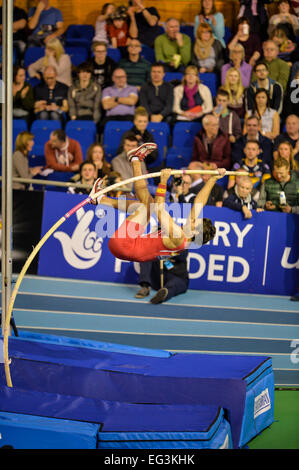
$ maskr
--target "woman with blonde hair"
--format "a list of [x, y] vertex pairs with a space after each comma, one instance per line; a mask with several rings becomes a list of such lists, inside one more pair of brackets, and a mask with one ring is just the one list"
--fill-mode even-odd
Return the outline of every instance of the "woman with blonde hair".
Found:
[[[22, 131], [24, 132], [19, 133], [16, 139], [15, 146], [15, 151], [13, 155], [12, 166], [12, 174], [13, 178], [23, 178], [30, 179], [42, 172], [43, 166], [29, 167], [28, 156], [29, 152], [32, 150], [34, 143], [34, 135], [27, 131]], [[27, 185], [23, 183], [13, 182], [13, 189], [20, 189], [25, 190]]]
[[202, 73], [210, 72], [211, 73], [219, 73], [224, 62], [224, 58], [223, 49], [221, 42], [213, 36], [212, 30], [211, 26], [207, 23], [200, 23], [197, 29], [195, 42], [192, 55], [191, 63], [199, 67], [199, 72]]
[[229, 101], [228, 108], [235, 111], [240, 118], [243, 118], [245, 113], [245, 87], [243, 86], [240, 71], [236, 68], [232, 66], [227, 72], [224, 84], [221, 88], [227, 91], [229, 95]]
[[240, 73], [243, 86], [246, 88], [250, 85], [251, 76], [252, 72], [252, 66], [245, 61], [245, 52], [244, 48], [240, 43], [236, 43], [232, 48], [231, 46], [229, 53], [229, 57], [230, 61], [222, 66], [221, 71], [221, 84], [223, 85], [225, 82], [227, 72], [232, 68], [237, 69]]
[[173, 112], [177, 115], [176, 119], [188, 121], [200, 120], [203, 115], [211, 112], [213, 108], [213, 102], [210, 89], [205, 85], [200, 82], [198, 68], [192, 64], [186, 67], [182, 82], [182, 83], [174, 88], [174, 97]]
[[60, 40], [56, 38], [54, 38], [47, 41], [45, 49], [45, 55], [33, 63], [28, 66], [28, 73], [31, 78], [36, 78], [40, 81], [44, 71], [48, 65], [54, 66], [57, 72], [57, 81], [58, 81], [70, 87], [72, 83], [72, 72], [71, 74], [72, 67], [71, 60], [68, 54], [65, 53], [63, 46]]
[[278, 158], [283, 158], [289, 161], [291, 170], [297, 172], [295, 173], [299, 173], [299, 163], [294, 157], [294, 150], [292, 145], [289, 141], [285, 140], [280, 143], [277, 149], [277, 152], [274, 152], [273, 155], [274, 161]]

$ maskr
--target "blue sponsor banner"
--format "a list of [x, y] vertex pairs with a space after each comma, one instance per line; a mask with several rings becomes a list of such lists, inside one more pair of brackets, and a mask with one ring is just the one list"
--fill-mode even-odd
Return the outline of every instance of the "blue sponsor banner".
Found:
[[[299, 284], [298, 274], [299, 264], [299, 215], [265, 212], [259, 213], [253, 212], [253, 218], [245, 220], [242, 214], [229, 209], [205, 206], [203, 216], [211, 218], [217, 229], [215, 238], [203, 247], [192, 246], [189, 252], [190, 289], [282, 295], [292, 295]], [[105, 206], [94, 206], [89, 204], [79, 210], [58, 228], [41, 249], [39, 259], [38, 275], [135, 284], [138, 283], [138, 263], [129, 262], [116, 259], [111, 253], [108, 246], [109, 238], [126, 216], [124, 213]], [[45, 192], [42, 228], [42, 236], [68, 211], [87, 196], [50, 192]], [[183, 216], [179, 217], [176, 211], [176, 220], [183, 219], [186, 213], [185, 209], [180, 205]]]

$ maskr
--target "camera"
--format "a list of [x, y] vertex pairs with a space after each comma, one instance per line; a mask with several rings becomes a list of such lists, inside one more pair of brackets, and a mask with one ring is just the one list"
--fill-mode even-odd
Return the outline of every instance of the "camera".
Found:
[[180, 186], [182, 184], [183, 180], [182, 176], [177, 176], [179, 177], [174, 177], [173, 184], [176, 186]]
[[108, 176], [106, 182], [106, 187], [111, 186], [116, 183], [116, 178], [117, 180], [116, 176]]

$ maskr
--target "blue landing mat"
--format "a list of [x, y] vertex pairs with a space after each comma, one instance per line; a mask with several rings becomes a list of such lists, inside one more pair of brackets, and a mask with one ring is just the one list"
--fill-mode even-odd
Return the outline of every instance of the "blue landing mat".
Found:
[[217, 406], [226, 409], [231, 427], [234, 448], [241, 447], [273, 422], [274, 396], [274, 381], [271, 358], [267, 357], [199, 354], [175, 354], [164, 357], [123, 353], [101, 350], [101, 346], [88, 349], [77, 339], [77, 345], [70, 345], [67, 340], [57, 343], [10, 338], [9, 343], [9, 356], [12, 360], [11, 369], [13, 385], [18, 388], [65, 395], [71, 394], [81, 397], [132, 403], [173, 404], [196, 404]]
[[[129, 448], [140, 449], [144, 448], [157, 449], [165, 448], [202, 449], [232, 448], [230, 425], [224, 417], [223, 409], [217, 407], [196, 405], [166, 405], [132, 404], [104, 401], [86, 398], [46, 393], [5, 387], [0, 387], [0, 429], [4, 445], [10, 445], [16, 448], [32, 448], [33, 446], [51, 448], [53, 444], [58, 448], [81, 448], [86, 445], [90, 448], [101, 448], [120, 449]], [[64, 421], [66, 425], [66, 437], [61, 434]], [[26, 439], [21, 439], [23, 430], [26, 429]], [[36, 431], [39, 426], [41, 435], [36, 435]], [[55, 434], [55, 426], [58, 422], [57, 434]], [[82, 429], [82, 436], [80, 439], [80, 425]], [[47, 434], [49, 438], [48, 445], [46, 439]], [[69, 437], [73, 433], [73, 441]], [[94, 439], [96, 429], [97, 439]], [[13, 426], [14, 432], [10, 431]]]

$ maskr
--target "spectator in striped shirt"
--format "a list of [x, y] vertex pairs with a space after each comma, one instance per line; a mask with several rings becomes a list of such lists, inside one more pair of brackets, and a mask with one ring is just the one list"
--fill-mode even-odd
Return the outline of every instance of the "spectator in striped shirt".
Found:
[[128, 57], [120, 60], [119, 66], [125, 70], [127, 74], [127, 84], [135, 86], [139, 89], [143, 84], [149, 80], [151, 64], [145, 59], [140, 55], [141, 51], [141, 44], [139, 40], [135, 39], [130, 39], [127, 47]]

